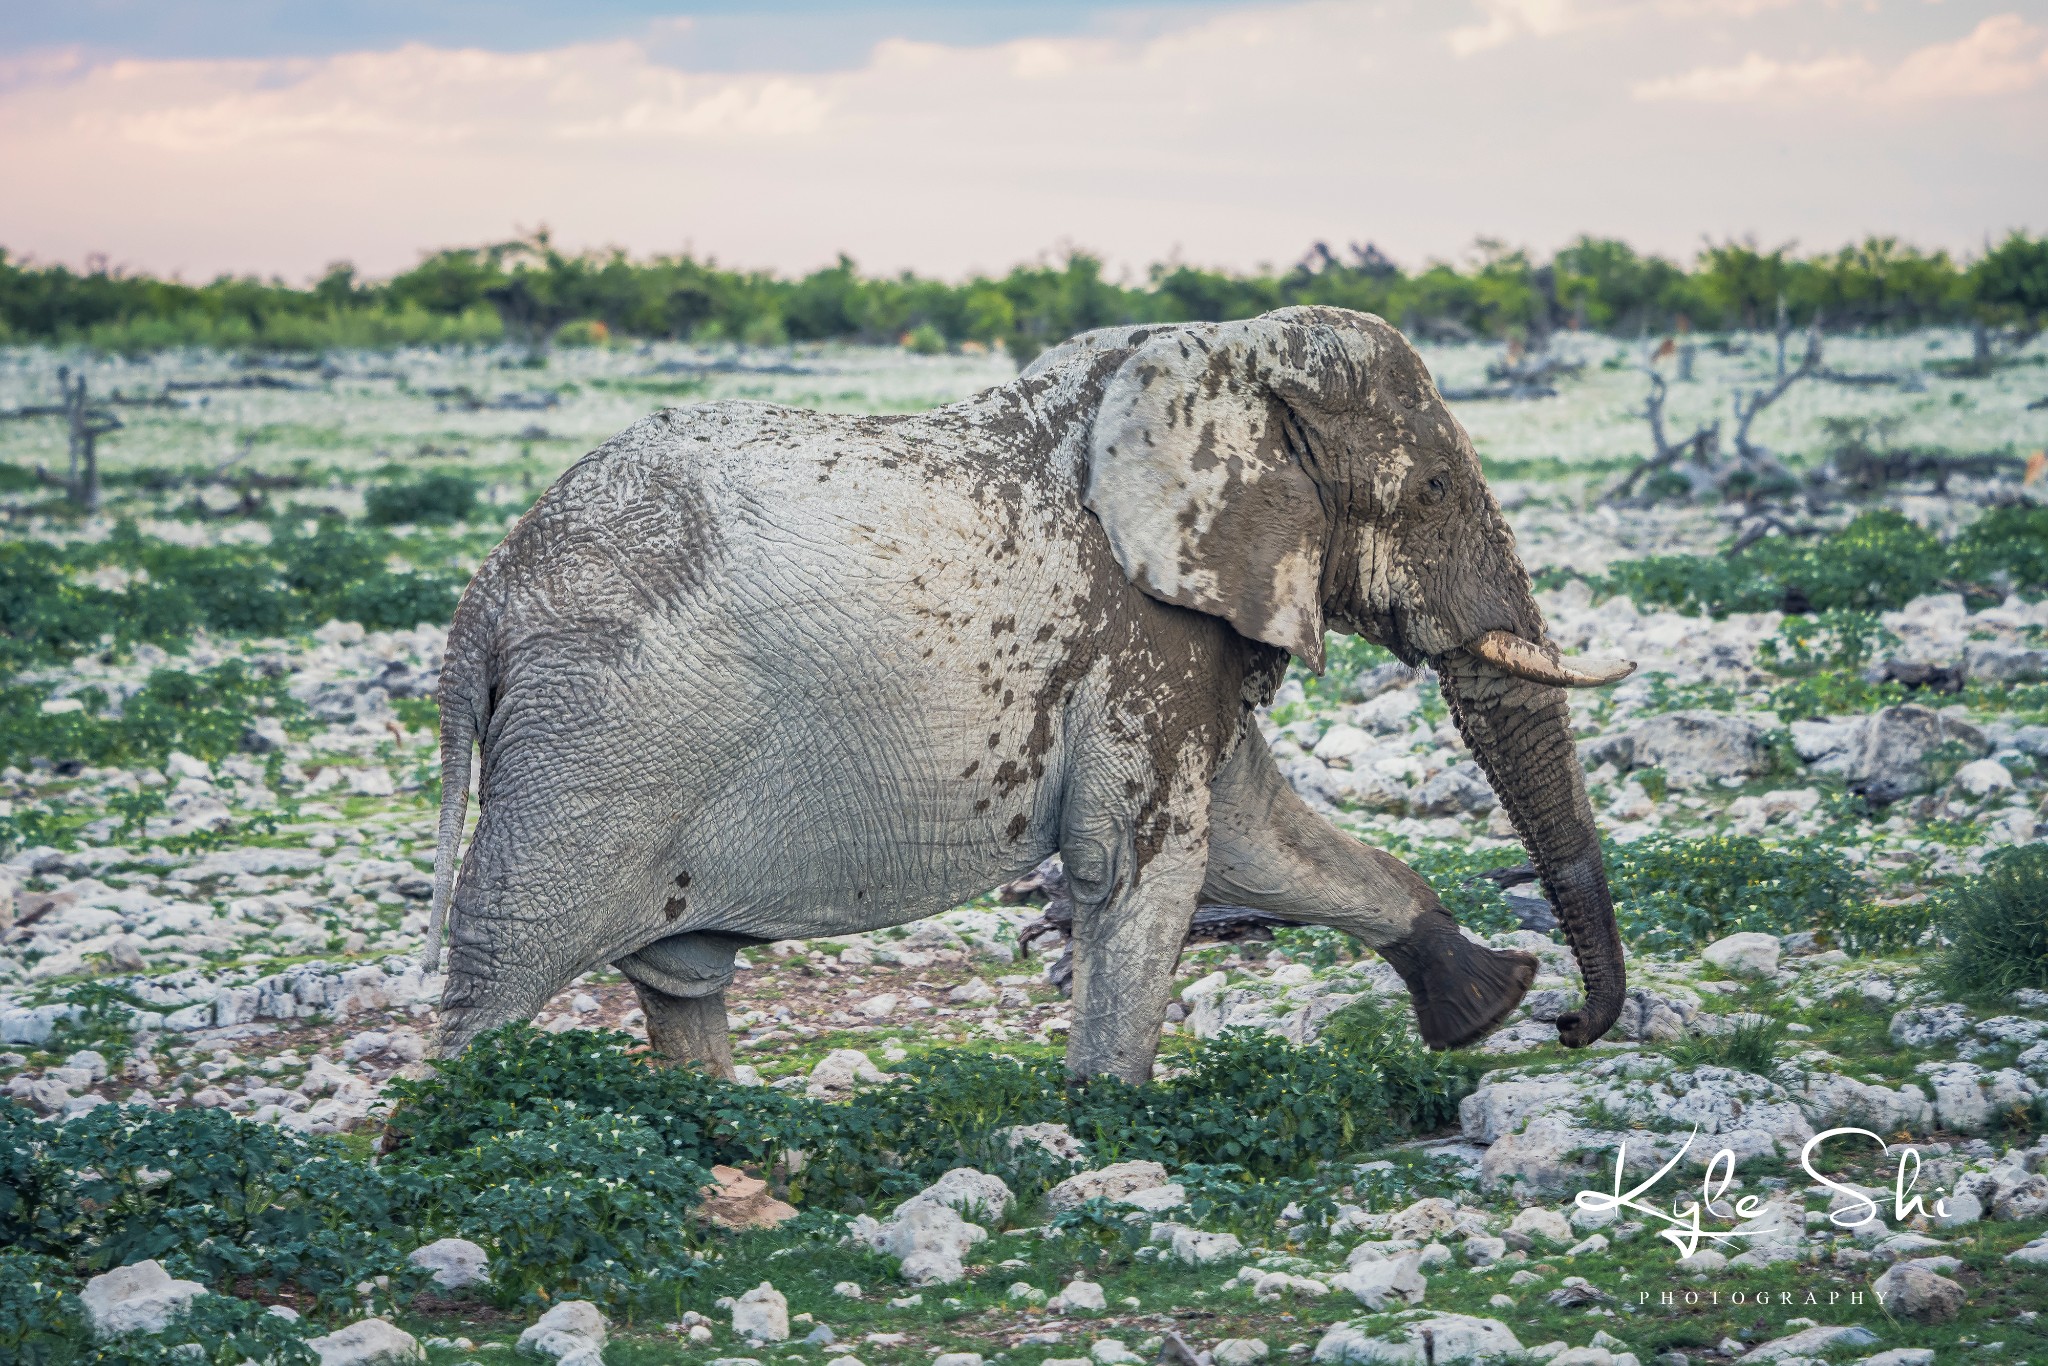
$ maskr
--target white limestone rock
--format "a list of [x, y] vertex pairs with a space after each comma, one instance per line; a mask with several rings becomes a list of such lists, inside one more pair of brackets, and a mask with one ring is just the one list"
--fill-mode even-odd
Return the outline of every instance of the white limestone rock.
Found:
[[160, 1263], [150, 1258], [91, 1278], [79, 1296], [96, 1339], [137, 1332], [151, 1333], [160, 1332], [195, 1300], [209, 1292], [198, 1282], [172, 1278]]
[[[409, 1366], [427, 1361], [427, 1353], [412, 1335], [383, 1320], [371, 1318], [348, 1325], [333, 1333], [307, 1340], [306, 1345], [318, 1355], [321, 1366]], [[571, 1366], [595, 1366], [591, 1363], [571, 1363]]]

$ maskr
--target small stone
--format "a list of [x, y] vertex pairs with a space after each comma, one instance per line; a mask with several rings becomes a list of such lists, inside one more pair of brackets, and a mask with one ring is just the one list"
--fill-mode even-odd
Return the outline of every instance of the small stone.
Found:
[[1048, 1301], [1047, 1307], [1050, 1312], [1061, 1314], [1080, 1312], [1102, 1312], [1107, 1308], [1106, 1300], [1102, 1287], [1097, 1283], [1078, 1277], [1066, 1285], [1059, 1294]]
[[130, 1332], [160, 1332], [196, 1298], [209, 1293], [199, 1282], [173, 1279], [160, 1263], [151, 1258], [91, 1278], [79, 1295], [95, 1337], [103, 1338]]
[[519, 1337], [517, 1345], [519, 1351], [554, 1358], [559, 1366], [602, 1366], [602, 1351], [607, 1341], [608, 1325], [602, 1313], [590, 1301], [573, 1300], [557, 1303]]
[[2048, 1266], [2048, 1234], [2034, 1239], [2016, 1250], [2006, 1255], [2005, 1260], [2025, 1265]]
[[1052, 1156], [1067, 1161], [1078, 1161], [1085, 1157], [1085, 1147], [1065, 1124], [1045, 1122], [1026, 1125], [1013, 1126], [995, 1131], [994, 1137], [1012, 1150], [1028, 1144], [1035, 1146]]
[[1531, 1238], [1540, 1239], [1561, 1247], [1571, 1244], [1574, 1240], [1572, 1228], [1564, 1216], [1552, 1210], [1538, 1206], [1522, 1209], [1509, 1224], [1508, 1233], [1519, 1233]]
[[1490, 1265], [1504, 1257], [1508, 1249], [1505, 1239], [1483, 1235], [1474, 1235], [1467, 1238], [1462, 1247], [1467, 1261], [1476, 1266]]
[[730, 1166], [718, 1165], [710, 1169], [717, 1186], [708, 1192], [701, 1207], [703, 1215], [709, 1222], [727, 1229], [755, 1229], [776, 1227], [798, 1216], [796, 1208], [772, 1196], [765, 1182]]
[[1873, 1283], [1873, 1290], [1887, 1312], [1897, 1317], [1921, 1323], [1942, 1323], [1956, 1318], [1967, 1301], [1967, 1293], [1961, 1285], [1918, 1263], [1900, 1262], [1889, 1269]]
[[1986, 757], [1963, 764], [1956, 772], [1954, 780], [1956, 786], [1973, 797], [1983, 798], [1994, 794], [2014, 790], [2015, 784], [2010, 772], [2002, 763]]
[[849, 1281], [842, 1281], [835, 1284], [832, 1289], [833, 1294], [846, 1298], [857, 1300], [862, 1298], [863, 1294], [862, 1287], [856, 1283]]
[[765, 1281], [735, 1300], [731, 1312], [733, 1330], [740, 1335], [758, 1342], [779, 1342], [789, 1338], [789, 1322], [786, 1298], [769, 1282]]
[[1775, 1362], [1794, 1357], [1811, 1357], [1826, 1353], [1833, 1356], [1837, 1350], [1875, 1345], [1879, 1339], [1870, 1330], [1859, 1325], [1844, 1326], [1814, 1326], [1765, 1343], [1744, 1352], [1742, 1344], [1724, 1339], [1722, 1350], [1740, 1354], [1739, 1361], [1749, 1366], [1764, 1362]]
[[1255, 1338], [1245, 1339], [1234, 1338], [1221, 1340], [1211, 1349], [1210, 1354], [1215, 1366], [1250, 1366], [1270, 1355], [1270, 1348], [1264, 1340]]
[[1122, 1366], [1126, 1363], [1138, 1362], [1140, 1358], [1120, 1339], [1106, 1338], [1092, 1343], [1089, 1354], [1091, 1359], [1098, 1366]]
[[1419, 1268], [1419, 1258], [1411, 1254], [1394, 1260], [1357, 1262], [1329, 1280], [1332, 1289], [1350, 1293], [1372, 1313], [1383, 1312], [1398, 1305], [1412, 1306], [1422, 1303], [1427, 1283]]
[[857, 1085], [881, 1083], [886, 1077], [862, 1051], [851, 1049], [837, 1049], [829, 1052], [812, 1070], [806, 1084], [806, 1094], [815, 1099], [842, 1099], [851, 1094]]
[[410, 1265], [433, 1271], [433, 1283], [444, 1289], [459, 1289], [483, 1283], [488, 1279], [488, 1255], [479, 1245], [464, 1239], [450, 1237], [422, 1246], [411, 1253], [408, 1258]]
[[1753, 932], [1740, 932], [1717, 940], [1702, 951], [1702, 960], [1731, 976], [1754, 978], [1766, 978], [1776, 975], [1782, 946], [1775, 936]]
[[933, 1358], [932, 1366], [982, 1366], [984, 1359], [980, 1353], [959, 1352], [939, 1354]]
[[[351, 1324], [328, 1335], [308, 1339], [305, 1345], [317, 1354], [321, 1366], [407, 1366], [427, 1360], [425, 1351], [413, 1336], [383, 1320], [372, 1318]], [[580, 1362], [570, 1366], [591, 1366]]]
[[1185, 1265], [1210, 1265], [1240, 1255], [1243, 1246], [1235, 1234], [1215, 1233], [1180, 1227], [1172, 1236], [1171, 1249], [1174, 1259]]
[[1136, 1192], [1168, 1184], [1166, 1171], [1158, 1162], [1130, 1161], [1111, 1165], [1100, 1169], [1079, 1173], [1060, 1182], [1046, 1194], [1047, 1206], [1056, 1212], [1074, 1208], [1093, 1198], [1119, 1200]]

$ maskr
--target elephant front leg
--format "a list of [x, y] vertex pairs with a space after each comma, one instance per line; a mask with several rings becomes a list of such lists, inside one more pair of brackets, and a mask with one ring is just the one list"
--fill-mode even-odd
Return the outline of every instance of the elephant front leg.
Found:
[[734, 1075], [733, 1058], [724, 991], [693, 997], [675, 996], [639, 981], [633, 983], [645, 1017], [649, 1043], [660, 1060], [669, 1064], [697, 1064], [713, 1075], [729, 1079]]
[[1061, 850], [1074, 906], [1073, 1024], [1068, 1047], [1067, 1066], [1074, 1076], [1109, 1075], [1140, 1085], [1150, 1078], [1179, 955], [1195, 910], [1207, 860], [1205, 794], [1191, 794], [1174, 809], [1138, 819], [1136, 827], [1068, 831]]
[[1484, 1037], [1519, 1004], [1535, 977], [1539, 962], [1527, 952], [1493, 950], [1468, 939], [1425, 881], [1399, 860], [1363, 844], [1311, 811], [1285, 782], [1261, 736], [1248, 733], [1215, 782], [1208, 872], [1202, 898], [1213, 903], [1249, 906], [1284, 918], [1343, 930], [1373, 948], [1395, 968], [1410, 992], [1421, 1037], [1432, 1048], [1462, 1047]]

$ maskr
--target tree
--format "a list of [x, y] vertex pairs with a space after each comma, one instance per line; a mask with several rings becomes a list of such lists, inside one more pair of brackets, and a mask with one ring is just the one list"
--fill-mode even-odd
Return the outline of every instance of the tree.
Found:
[[2017, 230], [1975, 264], [1969, 272], [1968, 285], [1975, 312], [1973, 370], [1986, 374], [1996, 363], [2000, 349], [2008, 356], [2030, 343], [2048, 323], [2048, 237], [2033, 239]]

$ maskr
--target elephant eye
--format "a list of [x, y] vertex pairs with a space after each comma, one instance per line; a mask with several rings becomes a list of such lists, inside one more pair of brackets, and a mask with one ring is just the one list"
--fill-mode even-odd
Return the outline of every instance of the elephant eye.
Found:
[[1442, 501], [1448, 491], [1448, 483], [1441, 475], [1429, 477], [1419, 494], [1419, 501], [1426, 506], [1432, 506]]

